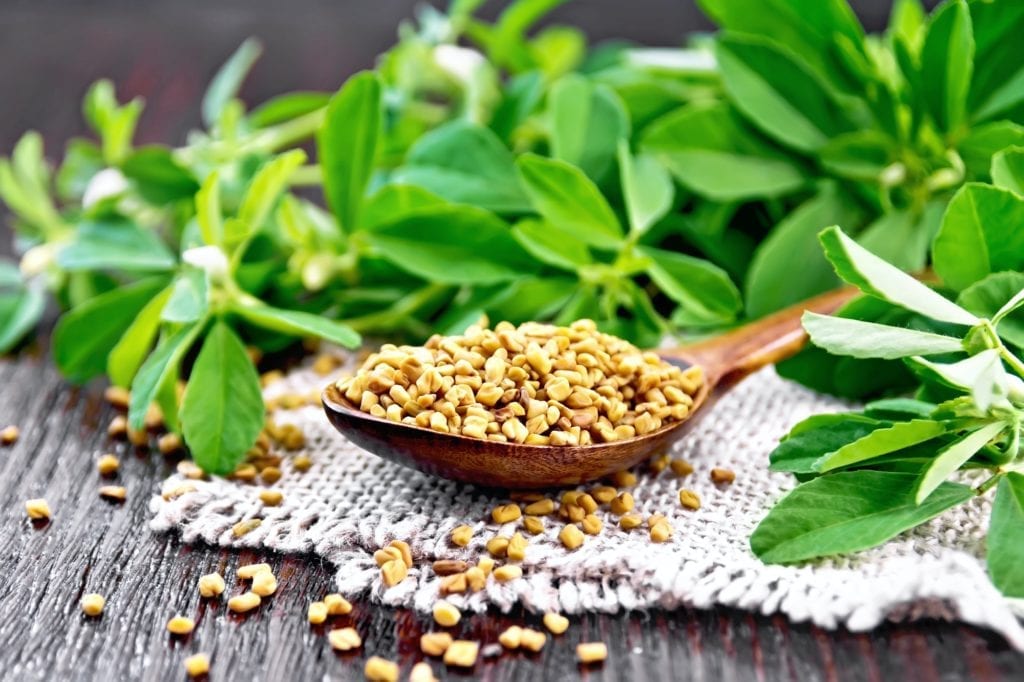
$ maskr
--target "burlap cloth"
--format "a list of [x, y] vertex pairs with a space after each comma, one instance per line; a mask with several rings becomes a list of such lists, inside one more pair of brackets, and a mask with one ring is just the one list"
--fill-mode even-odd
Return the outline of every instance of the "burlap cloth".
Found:
[[[655, 476], [641, 466], [633, 493], [640, 512], [666, 514], [676, 531], [668, 544], [652, 544], [644, 527], [624, 532], [608, 514], [601, 535], [587, 537], [581, 548], [568, 552], [556, 538], [562, 523], [549, 516], [544, 534], [530, 537], [523, 578], [501, 585], [491, 579], [483, 592], [448, 597], [463, 609], [481, 611], [492, 605], [507, 610], [517, 601], [533, 611], [613, 611], [625, 609], [726, 606], [785, 616], [829, 628], [842, 625], [856, 631], [874, 627], [886, 619], [910, 619], [927, 616], [957, 619], [998, 631], [1017, 649], [1024, 649], [1024, 630], [1014, 614], [1024, 615], [1024, 603], [1003, 598], [987, 578], [984, 563], [984, 537], [991, 500], [979, 498], [878, 548], [851, 556], [791, 567], [764, 565], [749, 551], [748, 536], [776, 500], [795, 485], [792, 476], [768, 472], [767, 455], [792, 424], [815, 412], [845, 409], [845, 404], [780, 379], [773, 369], [765, 369], [733, 389], [675, 449], [696, 468], [684, 482], [667, 470]], [[337, 587], [347, 595], [428, 612], [438, 597], [438, 581], [429, 564], [439, 558], [474, 560], [494, 534], [512, 535], [517, 525], [491, 523], [488, 511], [501, 500], [475, 488], [431, 477], [382, 460], [351, 445], [330, 426], [319, 407], [276, 412], [277, 423], [295, 423], [304, 430], [313, 467], [306, 473], [294, 472], [286, 460], [282, 479], [274, 487], [285, 495], [278, 507], [263, 506], [253, 485], [218, 479], [196, 482], [198, 490], [170, 501], [154, 497], [152, 529], [178, 532], [185, 542], [317, 554], [337, 567]], [[372, 554], [393, 539], [408, 540], [417, 563], [404, 582], [385, 590]], [[327, 383], [327, 378], [302, 368], [266, 388], [267, 396], [293, 391], [306, 393]], [[450, 530], [465, 522], [475, 527], [473, 541], [464, 549], [449, 544]], [[719, 488], [708, 480], [711, 467], [731, 467], [737, 474], [734, 484]], [[698, 491], [704, 504], [698, 511], [683, 510], [677, 499], [682, 486]], [[238, 538], [231, 531], [237, 521], [262, 518], [258, 529]], [[176, 476], [165, 482], [168, 488], [184, 482]]]

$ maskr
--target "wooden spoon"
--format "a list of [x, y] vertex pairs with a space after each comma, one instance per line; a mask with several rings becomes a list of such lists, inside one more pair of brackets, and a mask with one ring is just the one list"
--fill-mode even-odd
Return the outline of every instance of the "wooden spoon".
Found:
[[321, 401], [332, 424], [353, 443], [379, 456], [424, 472], [458, 481], [492, 487], [527, 489], [580, 484], [632, 466], [667, 448], [695, 423], [694, 416], [708, 411], [713, 402], [736, 383], [758, 369], [794, 355], [807, 341], [799, 320], [805, 309], [828, 315], [858, 293], [850, 287], [823, 294], [716, 337], [681, 348], [657, 351], [663, 359], [683, 368], [698, 364], [704, 371], [706, 381], [695, 396], [688, 420], [671, 423], [656, 431], [627, 440], [581, 446], [551, 446], [493, 442], [455, 434], [444, 434], [430, 429], [374, 417], [351, 404], [333, 384], [324, 389]]

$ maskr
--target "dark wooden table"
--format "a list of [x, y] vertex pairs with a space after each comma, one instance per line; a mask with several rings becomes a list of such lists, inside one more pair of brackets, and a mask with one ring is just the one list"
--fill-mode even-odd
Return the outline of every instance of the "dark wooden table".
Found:
[[[148, 502], [174, 464], [155, 453], [108, 442], [103, 429], [113, 413], [101, 400], [99, 385], [77, 390], [61, 382], [39, 346], [31, 346], [15, 358], [0, 360], [0, 426], [17, 423], [23, 435], [14, 447], [0, 448], [0, 680], [128, 680], [183, 679], [182, 659], [200, 650], [212, 655], [214, 680], [362, 679], [364, 656], [375, 654], [401, 661], [405, 672], [418, 658], [418, 636], [428, 622], [414, 614], [361, 604], [342, 622], [356, 625], [366, 638], [362, 653], [337, 656], [327, 646], [324, 627], [311, 627], [304, 616], [307, 604], [331, 590], [333, 568], [312, 557], [270, 555], [182, 545], [175, 537], [150, 533]], [[174, 141], [196, 122], [195, 101], [216, 65], [245, 35], [260, 35], [268, 44], [267, 56], [245, 91], [254, 101], [288, 88], [333, 88], [392, 39], [397, 18], [408, 15], [411, 1], [353, 2], [310, 0], [294, 3], [181, 0], [164, 3], [121, 0], [4, 0], [0, 15], [0, 149], [7, 151], [24, 128], [41, 129], [54, 155], [67, 138], [82, 131], [78, 100], [90, 80], [111, 75], [125, 96], [144, 95], [148, 104], [139, 133], [142, 141]], [[1024, 656], [1009, 650], [1000, 637], [962, 625], [936, 622], [886, 626], [870, 634], [834, 632], [735, 610], [593, 615], [578, 620], [539, 655], [516, 654], [479, 662], [473, 673], [486, 679], [729, 680], [1008, 680], [1024, 678]], [[620, 3], [615, 0], [580, 0], [561, 15], [583, 23], [595, 36], [622, 35], [655, 43], [671, 43], [685, 30], [703, 25], [690, 3], [666, 0]], [[242, 618], [199, 601], [195, 585], [199, 575], [259, 560], [270, 561], [280, 578], [280, 591], [256, 613]], [[114, 505], [99, 498], [95, 458], [108, 450], [123, 457], [119, 479], [130, 491], [126, 503]], [[463, 635], [492, 643], [506, 625], [537, 618], [516, 613], [464, 619]], [[574, 644], [592, 638], [608, 642], [611, 656], [603, 667], [580, 669], [574, 661]], [[100, 620], [85, 619], [78, 608], [80, 595], [95, 590], [107, 596], [107, 610]], [[44, 496], [55, 512], [50, 524], [32, 525], [25, 517], [24, 500]], [[176, 612], [196, 618], [196, 631], [185, 640], [168, 636], [164, 623]], [[887, 3], [864, 0], [853, 4], [877, 27]], [[0, 227], [0, 252], [9, 252], [9, 234]], [[467, 677], [434, 664], [438, 677]]]

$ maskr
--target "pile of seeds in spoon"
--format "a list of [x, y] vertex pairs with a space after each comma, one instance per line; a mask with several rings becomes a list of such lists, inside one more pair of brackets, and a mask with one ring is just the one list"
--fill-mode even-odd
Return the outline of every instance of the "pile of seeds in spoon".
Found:
[[598, 332], [592, 320], [579, 320], [566, 327], [530, 322], [517, 327], [505, 321], [490, 329], [474, 324], [462, 336], [432, 336], [423, 347], [386, 345], [368, 358], [354, 376], [338, 381], [338, 388], [350, 402], [374, 416], [438, 431], [501, 442], [561, 446], [620, 441], [655, 431], [668, 423], [686, 419], [704, 379], [699, 367], [681, 369], [617, 337]]

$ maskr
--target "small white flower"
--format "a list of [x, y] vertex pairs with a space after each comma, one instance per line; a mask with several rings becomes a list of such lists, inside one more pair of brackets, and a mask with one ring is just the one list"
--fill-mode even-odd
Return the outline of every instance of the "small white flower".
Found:
[[24, 276], [27, 278], [37, 275], [47, 270], [48, 268], [56, 262], [54, 244], [40, 244], [29, 249], [24, 253], [20, 261], [20, 269]]
[[229, 261], [223, 250], [219, 246], [208, 245], [210, 246], [195, 247], [187, 250], [183, 253], [182, 257], [185, 262], [193, 266], [204, 270], [213, 282], [222, 282], [227, 279], [229, 268]]
[[436, 65], [453, 77], [465, 83], [469, 83], [472, 79], [475, 71], [485, 63], [485, 58], [479, 51], [469, 48], [447, 44], [435, 46], [433, 53], [434, 60]]
[[84, 192], [82, 202], [84, 208], [88, 208], [105, 199], [122, 193], [130, 187], [128, 181], [118, 168], [107, 168], [100, 171], [91, 179]]

